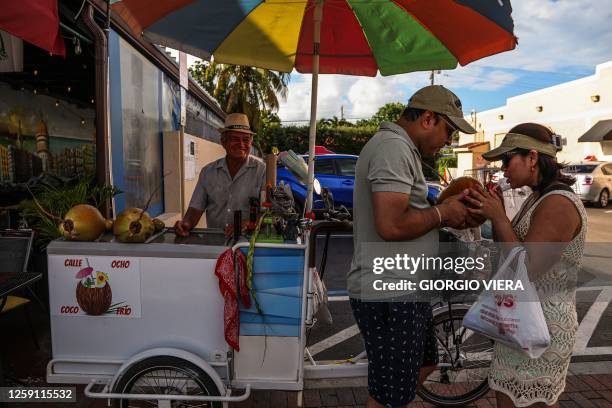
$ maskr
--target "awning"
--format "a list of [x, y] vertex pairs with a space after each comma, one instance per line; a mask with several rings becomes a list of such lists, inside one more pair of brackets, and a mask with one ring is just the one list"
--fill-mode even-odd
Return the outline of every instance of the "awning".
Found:
[[457, 148], [464, 148], [470, 150], [472, 150], [478, 147], [485, 145], [489, 145], [489, 142], [470, 142], [472, 143], [468, 143], [461, 145], [457, 146]]
[[599, 121], [591, 128], [578, 139], [578, 142], [591, 142], [612, 141], [612, 119], [606, 120]]
[[460, 145], [453, 148], [453, 152], [458, 153], [472, 153], [476, 151], [481, 152], [483, 148], [489, 149], [490, 144], [487, 140], [487, 142], [472, 142]]
[[2, 2], [0, 9], [0, 29], [48, 51], [52, 54], [57, 55], [65, 56], [66, 52], [63, 37], [59, 28], [59, 21], [57, 0], [14, 0]]

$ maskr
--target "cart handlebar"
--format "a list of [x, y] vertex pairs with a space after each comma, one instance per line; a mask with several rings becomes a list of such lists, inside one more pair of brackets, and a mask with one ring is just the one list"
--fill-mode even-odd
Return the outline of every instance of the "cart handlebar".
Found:
[[353, 231], [352, 223], [348, 221], [318, 221], [313, 223], [310, 233], [309, 240], [309, 253], [308, 266], [311, 268], [316, 266], [316, 246], [317, 236], [324, 233], [352, 233]]
[[104, 389], [100, 392], [91, 391], [93, 387], [103, 383], [97, 379], [93, 379], [87, 386], [84, 391], [85, 396], [96, 399], [121, 399], [144, 400], [152, 400], [191, 401], [231, 402], [239, 402], [247, 400], [251, 393], [251, 385], [247, 384], [243, 394], [234, 396], [230, 396], [232, 390], [228, 390], [228, 394], [225, 396], [206, 396], [184, 395], [154, 394], [141, 394], [119, 393], [114, 393], [108, 392], [108, 384], [104, 384]]

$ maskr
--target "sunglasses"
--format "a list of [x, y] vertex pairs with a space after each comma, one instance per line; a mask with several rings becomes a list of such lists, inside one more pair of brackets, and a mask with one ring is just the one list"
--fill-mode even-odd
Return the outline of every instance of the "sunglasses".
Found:
[[517, 155], [519, 153], [514, 151], [515, 152], [510, 151], [512, 152], [507, 152], [503, 154], [501, 158], [503, 168], [504, 167], [508, 167], [513, 157]]
[[447, 136], [450, 140], [452, 140], [457, 137], [459, 132], [458, 128], [451, 124], [449, 120], [448, 120], [442, 115], [437, 115], [445, 122], [446, 126]]

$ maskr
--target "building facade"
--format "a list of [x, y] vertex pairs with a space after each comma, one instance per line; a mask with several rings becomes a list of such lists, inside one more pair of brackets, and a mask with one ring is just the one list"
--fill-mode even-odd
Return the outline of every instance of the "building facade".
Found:
[[[515, 125], [525, 122], [533, 122], [545, 125], [563, 138], [564, 144], [563, 148], [558, 154], [558, 160], [568, 162], [580, 161], [590, 156], [603, 161], [612, 160], [612, 141], [578, 142], [580, 137], [600, 121], [612, 119], [612, 60], [596, 66], [595, 74], [587, 77], [510, 98], [504, 106], [481, 112], [465, 119], [474, 123], [478, 133], [474, 135], [461, 134], [458, 153], [466, 154], [466, 146], [472, 143], [488, 143], [491, 149], [499, 146], [505, 134]], [[471, 160], [462, 160], [457, 169], [457, 174], [461, 175], [471, 163], [481, 162], [477, 156]], [[479, 151], [471, 154], [479, 155]]]
[[[24, 186], [50, 179], [59, 185], [69, 185], [81, 179], [94, 179], [99, 184], [111, 183], [121, 191], [112, 202], [116, 214], [129, 207], [148, 207], [149, 214], [157, 216], [166, 212], [164, 177], [175, 164], [164, 162], [164, 135], [171, 133], [177, 147], [184, 133], [195, 139], [194, 144], [200, 141], [211, 141], [205, 147], [218, 154], [219, 129], [226, 115], [215, 100], [190, 77], [181, 90], [179, 65], [160, 48], [144, 40], [139, 32], [134, 32], [119, 13], [112, 11], [108, 39], [104, 32], [108, 2], [104, 0], [92, 0], [79, 12], [82, 2], [60, 0], [47, 12], [57, 13], [66, 48], [66, 57], [56, 55], [0, 30], [0, 214], [7, 208], [13, 208], [22, 200], [31, 197]], [[186, 112], [182, 132], [180, 124], [182, 102]], [[208, 152], [203, 146], [198, 157], [207, 157]], [[102, 97], [108, 88], [108, 102]], [[106, 60], [110, 78], [106, 79]]]

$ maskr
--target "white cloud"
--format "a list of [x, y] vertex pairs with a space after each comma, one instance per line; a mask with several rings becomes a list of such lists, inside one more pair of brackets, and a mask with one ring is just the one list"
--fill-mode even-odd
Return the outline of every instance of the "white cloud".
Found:
[[366, 118], [372, 116], [380, 107], [389, 102], [405, 100], [404, 91], [398, 88], [392, 86], [391, 81], [385, 80], [379, 77], [362, 77], [355, 82], [348, 91], [348, 98], [352, 105], [351, 114], [351, 118]]
[[[344, 106], [344, 118], [355, 119], [369, 118], [383, 105], [390, 102], [406, 102], [416, 90], [430, 83], [430, 72], [415, 72], [406, 74], [384, 77], [356, 77], [336, 75], [319, 75], [319, 86], [317, 118], [330, 118], [334, 116], [340, 117], [340, 107]], [[514, 82], [519, 76], [506, 71], [485, 69], [481, 67], [473, 67], [467, 66], [454, 71], [445, 71], [440, 75], [436, 75], [435, 82], [446, 86], [453, 90], [464, 89], [486, 91], [492, 91], [500, 89]], [[306, 121], [310, 115], [311, 76], [292, 73], [287, 100], [280, 103], [279, 115], [283, 121]]]
[[486, 69], [482, 67], [468, 65], [470, 66], [462, 67], [452, 71], [443, 71], [436, 82], [446, 86], [452, 89], [467, 89], [477, 91], [496, 91], [513, 84], [520, 76], [508, 71], [492, 69]]
[[[420, 72], [386, 77], [359, 77], [340, 75], [320, 75], [318, 101], [317, 118], [329, 118], [333, 116], [340, 117], [340, 107], [344, 106], [344, 118], [354, 119], [369, 118], [384, 104], [390, 102], [405, 102], [415, 90], [427, 84], [429, 74]], [[283, 121], [307, 120], [310, 114], [311, 76], [292, 73], [287, 100], [280, 104], [279, 115]]]
[[479, 66], [490, 66], [500, 68], [515, 68], [527, 70], [562, 72], [570, 67], [586, 69], [593, 69], [595, 65], [612, 59], [612, 31], [609, 26], [612, 15], [612, 0], [562, 0], [558, 1], [542, 0], [516, 0], [512, 2], [516, 36], [519, 41], [516, 50], [490, 57], [474, 63]]
[[414, 91], [429, 83], [429, 73], [425, 72], [415, 72], [411, 73], [385, 77], [362, 77], [357, 80], [349, 90], [348, 98], [352, 105], [351, 117], [358, 118], [370, 118], [381, 107], [386, 103], [395, 102], [400, 102], [405, 103]]
[[[345, 107], [345, 118], [349, 104], [346, 96], [352, 84], [357, 81], [357, 77], [334, 75], [319, 75], [318, 92], [317, 118], [329, 118], [335, 116], [340, 117], [341, 105]], [[291, 76], [288, 95], [286, 101], [280, 101], [279, 115], [283, 121], [295, 121], [308, 120], [310, 116], [311, 92], [311, 75], [302, 75], [294, 72]]]

